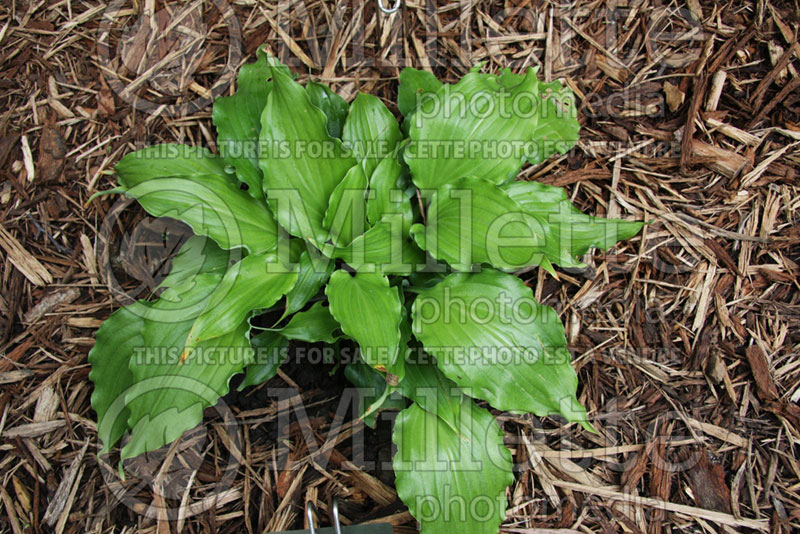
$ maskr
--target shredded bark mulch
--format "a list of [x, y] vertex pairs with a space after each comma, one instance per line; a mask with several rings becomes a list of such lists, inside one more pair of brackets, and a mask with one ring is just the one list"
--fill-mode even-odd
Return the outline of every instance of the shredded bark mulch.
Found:
[[[210, 100], [232, 90], [232, 75], [263, 44], [306, 79], [323, 80], [350, 101], [360, 91], [378, 95], [396, 113], [397, 76], [404, 65], [430, 69], [444, 81], [455, 81], [479, 61], [485, 70], [539, 66], [542, 78], [563, 80], [576, 93], [582, 126], [580, 143], [572, 153], [523, 170], [522, 177], [562, 186], [585, 213], [650, 221], [641, 234], [607, 252], [593, 251], [585, 271], [559, 271], [557, 279], [538, 269], [524, 274], [538, 299], [556, 308], [564, 322], [581, 384], [579, 392], [598, 434], [549, 418], [498, 414], [518, 466], [503, 531], [516, 533], [623, 532], [783, 532], [800, 531], [800, 294], [797, 287], [800, 256], [800, 47], [797, 36], [800, 8], [792, 2], [556, 2], [527, 0], [440, 2], [409, 0], [393, 15], [381, 13], [376, 2], [156, 2], [20, 1], [0, 5], [0, 352], [0, 532], [260, 532], [304, 527], [304, 502], [315, 502], [322, 524], [329, 524], [333, 497], [339, 498], [343, 523], [391, 522], [397, 532], [415, 532], [415, 522], [394, 493], [389, 419], [382, 419], [375, 430], [360, 427], [340, 404], [346, 381], [333, 365], [292, 364], [266, 385], [232, 394], [206, 414], [206, 424], [173, 445], [128, 465], [123, 481], [113, 458], [99, 461], [87, 357], [95, 329], [124, 299], [146, 297], [177, 245], [182, 226], [154, 219], [111, 195], [86, 203], [93, 193], [114, 187], [113, 166], [125, 153], [162, 141], [214, 146]], [[281, 400], [271, 390], [295, 391]]]

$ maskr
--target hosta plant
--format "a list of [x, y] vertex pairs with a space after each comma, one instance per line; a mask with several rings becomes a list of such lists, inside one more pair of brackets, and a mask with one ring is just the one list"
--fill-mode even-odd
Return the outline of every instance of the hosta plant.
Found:
[[514, 274], [537, 266], [554, 274], [554, 266], [577, 269], [589, 247], [607, 248], [637, 233], [642, 223], [591, 217], [574, 208], [563, 189], [516, 178], [525, 163], [539, 163], [574, 146], [579, 130], [572, 93], [558, 82], [542, 83], [535, 72], [489, 74], [476, 67], [455, 84], [443, 84], [428, 72], [405, 68], [400, 75], [398, 102], [401, 123], [375, 95], [359, 94], [350, 104], [325, 86], [311, 81], [303, 85], [276, 59], [260, 51], [257, 61], [241, 68], [236, 93], [215, 101], [212, 118], [218, 134], [217, 151], [182, 145], [155, 145], [127, 155], [117, 164], [118, 192], [134, 198], [152, 216], [180, 219], [193, 229], [153, 297], [117, 310], [100, 328], [89, 356], [100, 439], [105, 453], [122, 439], [122, 460], [162, 447], [201, 422], [203, 410], [227, 393], [233, 376], [243, 373], [240, 388], [270, 380], [286, 357], [288, 341], [358, 346], [357, 358], [341, 359], [346, 377], [359, 387], [378, 387], [361, 410], [367, 422], [381, 409], [400, 407], [394, 426], [396, 488], [425, 533], [447, 532], [448, 523], [457, 523], [460, 533], [495, 533], [506, 514], [505, 489], [513, 482], [512, 459], [491, 409], [544, 416], [557, 415], [592, 429], [576, 396], [578, 378], [572, 368], [562, 324], [554, 310], [537, 302], [525, 281]]

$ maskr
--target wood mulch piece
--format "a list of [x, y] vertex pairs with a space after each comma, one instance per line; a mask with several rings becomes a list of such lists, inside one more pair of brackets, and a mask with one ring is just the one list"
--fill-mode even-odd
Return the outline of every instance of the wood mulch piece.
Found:
[[[350, 100], [360, 91], [379, 95], [394, 112], [398, 74], [404, 65], [429, 68], [445, 81], [454, 81], [479, 61], [489, 70], [538, 66], [547, 79], [562, 79], [577, 93], [583, 137], [572, 153], [524, 170], [523, 177], [563, 186], [584, 212], [651, 221], [641, 234], [608, 252], [593, 251], [585, 271], [527, 274], [537, 297], [560, 312], [580, 377], [580, 395], [598, 435], [551, 419], [497, 414], [519, 466], [503, 532], [800, 532], [800, 299], [797, 286], [800, 257], [800, 62], [797, 38], [798, 6], [789, 2], [571, 2], [530, 1], [437, 3], [407, 0], [398, 14], [381, 15], [375, 3], [231, 1], [232, 10], [220, 15], [210, 3], [134, 2], [135, 11], [109, 12], [102, 1], [5, 1], [0, 8], [0, 245], [0, 532], [259, 532], [303, 527], [303, 502], [314, 501], [322, 523], [329, 524], [333, 497], [339, 497], [344, 522], [389, 521], [397, 532], [414, 532], [415, 524], [393, 489], [389, 421], [367, 431], [336, 415], [345, 380], [329, 366], [293, 365], [267, 385], [275, 389], [298, 385], [306, 415], [297, 417], [291, 400], [267, 395], [267, 386], [226, 397], [227, 410], [208, 410], [206, 426], [128, 468], [123, 482], [114, 466], [99, 460], [87, 360], [95, 329], [119, 304], [109, 283], [135, 297], [146, 297], [147, 279], [168, 258], [160, 226], [131, 205], [109, 224], [116, 197], [103, 197], [87, 205], [90, 194], [113, 187], [112, 167], [126, 152], [167, 141], [214, 146], [208, 99], [229, 90], [230, 73], [264, 43], [302, 76], [326, 81]], [[163, 28], [188, 8], [179, 36], [151, 36], [151, 27]], [[103, 254], [101, 236], [113, 236], [112, 246]], [[143, 264], [125, 263], [133, 251]], [[231, 433], [225, 412], [238, 424]]]

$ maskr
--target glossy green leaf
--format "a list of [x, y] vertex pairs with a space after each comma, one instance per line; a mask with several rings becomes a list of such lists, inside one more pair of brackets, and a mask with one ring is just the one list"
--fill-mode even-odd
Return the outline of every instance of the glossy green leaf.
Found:
[[184, 338], [192, 322], [183, 323], [163, 324], [150, 324], [145, 330], [145, 349], [168, 349], [169, 353], [162, 353], [153, 360], [140, 362], [135, 356], [131, 361], [131, 369], [136, 381], [125, 396], [130, 410], [131, 439], [124, 447], [121, 454], [123, 459], [130, 458], [145, 452], [154, 450], [180, 437], [182, 433], [193, 428], [201, 423], [204, 409], [215, 404], [220, 396], [228, 392], [230, 379], [236, 374], [241, 372], [252, 356], [248, 337], [249, 325], [245, 322], [228, 334], [200, 343], [181, 364], [177, 355], [182, 352], [181, 343], [172, 340]]
[[592, 246], [608, 249], [620, 239], [627, 239], [639, 231], [643, 223], [598, 218], [585, 215], [573, 207], [563, 190], [532, 182], [517, 182], [498, 186], [477, 178], [464, 178], [441, 188], [432, 195], [425, 226], [419, 224], [412, 226], [412, 234], [419, 245], [433, 256], [461, 270], [468, 270], [471, 264], [485, 263], [500, 269], [513, 270], [532, 265], [541, 265], [550, 270], [552, 263], [565, 267], [580, 267], [584, 265], [575, 258], [582, 255]]
[[209, 299], [207, 306], [192, 327], [186, 346], [192, 346], [196, 343], [226, 334], [234, 330], [256, 310], [266, 309], [273, 305], [294, 286], [298, 272], [285, 269], [278, 263], [274, 254], [249, 255], [229, 268]]
[[427, 214], [426, 225], [416, 224], [410, 229], [419, 246], [436, 258], [444, 261], [460, 270], [470, 270], [472, 265], [485, 263], [501, 269], [513, 270], [532, 265], [539, 265], [543, 262], [546, 242], [546, 229], [540, 220], [528, 214], [504, 191], [493, 183], [477, 178], [464, 178], [438, 189], [431, 199]]
[[139, 301], [126, 308], [144, 319], [143, 333], [144, 354], [160, 357], [164, 355], [154, 353], [151, 347], [185, 347], [191, 327], [207, 308], [211, 297], [219, 291], [224, 278], [229, 273], [200, 273], [178, 285], [166, 289], [157, 300], [150, 302]]
[[97, 429], [98, 437], [102, 443], [100, 454], [104, 454], [117, 443], [127, 429], [128, 418], [130, 414], [124, 399], [125, 392], [133, 383], [133, 375], [129, 369], [129, 362], [136, 349], [142, 345], [143, 339], [141, 334], [144, 324], [144, 320], [127, 308], [120, 308], [104, 321], [95, 334], [96, 343], [89, 353], [88, 360], [92, 367], [89, 377], [95, 387], [91, 397], [92, 407], [97, 414]]
[[[476, 176], [497, 184], [507, 182], [516, 176], [526, 159], [542, 158], [544, 153], [563, 152], [569, 149], [577, 138], [578, 125], [573, 105], [547, 103], [549, 99], [563, 96], [564, 92], [553, 94], [550, 84], [541, 84], [536, 76], [536, 70], [530, 68], [526, 74], [518, 76], [505, 72], [499, 75], [470, 72], [454, 85], [443, 85], [433, 98], [426, 98], [413, 114], [409, 130], [411, 143], [404, 153], [415, 183], [421, 189], [433, 189], [467, 176]], [[557, 133], [560, 139], [552, 139]]]
[[[213, 271], [209, 272], [199, 272], [191, 278], [187, 278], [179, 284], [172, 285], [160, 294], [160, 298], [152, 302], [138, 301], [127, 307], [134, 313], [146, 319], [145, 329], [151, 323], [160, 323], [169, 324], [176, 323], [193, 322], [205, 311], [210, 297], [218, 290], [225, 274], [221, 271]], [[187, 341], [185, 337], [179, 341], [183, 344]]]
[[244, 388], [261, 384], [274, 377], [277, 373], [278, 369], [288, 356], [288, 350], [289, 340], [278, 333], [273, 331], [266, 331], [252, 337], [250, 342], [254, 352], [253, 357], [253, 362], [247, 365], [244, 379], [238, 387], [238, 391], [242, 391]]
[[619, 241], [628, 239], [638, 233], [643, 226], [643, 222], [614, 219], [607, 219], [585, 215], [572, 205], [564, 189], [536, 182], [514, 182], [501, 187], [527, 213], [542, 221], [547, 233], [548, 255], [553, 262], [563, 266], [582, 266], [575, 258], [584, 255], [590, 247], [609, 249]]
[[401, 72], [399, 77], [398, 100], [398, 107], [400, 112], [404, 117], [408, 118], [419, 105], [423, 101], [434, 96], [443, 84], [437, 79], [435, 75], [427, 71], [419, 70], [410, 67], [406, 67]]
[[403, 223], [403, 234], [407, 236], [413, 223], [414, 215], [411, 202], [411, 197], [404, 185], [404, 169], [396, 157], [388, 156], [381, 161], [374, 170], [370, 179], [369, 189], [371, 193], [367, 201], [367, 213], [368, 221], [373, 225], [378, 223], [384, 216], [397, 214], [401, 215]]
[[303, 87], [278, 70], [273, 70], [273, 87], [261, 117], [262, 122], [260, 164], [264, 177], [264, 189], [273, 212], [283, 228], [292, 235], [310, 240], [317, 243], [324, 243], [329, 233], [322, 223], [332, 193], [356, 160], [346, 154], [341, 141], [328, 135], [326, 115], [312, 103]]
[[381, 272], [387, 274], [407, 274], [413, 271], [417, 265], [424, 264], [425, 256], [403, 233], [403, 223], [402, 216], [391, 214], [383, 217], [381, 221], [361, 235], [355, 238], [351, 244], [346, 247], [339, 247], [327, 246], [322, 248], [323, 252], [329, 257], [341, 259], [354, 269], [360, 272]]
[[403, 395], [413, 401], [421, 408], [437, 416], [454, 431], [458, 431], [458, 421], [457, 416], [463, 394], [456, 384], [442, 374], [432, 357], [417, 350], [413, 353], [419, 356], [410, 361], [406, 360], [405, 368], [406, 373], [398, 388]]
[[554, 309], [537, 303], [531, 290], [519, 279], [511, 275], [488, 269], [476, 274], [453, 273], [435, 287], [421, 291], [414, 302], [412, 310], [414, 334], [423, 344], [426, 352], [435, 356], [440, 370], [468, 394], [487, 401], [497, 409], [518, 412], [531, 412], [540, 416], [560, 414], [569, 421], [578, 421], [588, 428], [585, 409], [577, 402], [577, 376], [571, 365], [571, 357], [567, 347], [563, 326]]
[[451, 531], [456, 527], [459, 534], [497, 534], [500, 524], [505, 518], [506, 501], [505, 490], [514, 480], [512, 457], [503, 444], [503, 435], [493, 416], [463, 395], [455, 405], [459, 431], [456, 432], [439, 417], [423, 409], [415, 403], [398, 415], [395, 423], [393, 440], [398, 448], [393, 461], [398, 495], [421, 525], [421, 534], [433, 534]]
[[580, 125], [577, 120], [577, 109], [573, 92], [559, 82], [552, 82], [539, 84], [539, 91], [542, 96], [538, 110], [538, 119], [532, 133], [534, 142], [533, 148], [527, 159], [532, 164], [539, 164], [555, 154], [565, 154], [575, 145], [579, 138]]
[[258, 141], [261, 128], [260, 120], [261, 112], [266, 104], [271, 85], [267, 80], [271, 77], [272, 69], [282, 67], [275, 58], [267, 55], [263, 50], [259, 50], [256, 62], [244, 65], [240, 69], [237, 82], [238, 87], [236, 93], [231, 96], [217, 98], [214, 102], [212, 113], [212, 120], [218, 132], [217, 144], [222, 158], [228, 163], [234, 166], [239, 180], [248, 185], [248, 194], [263, 201], [262, 174], [258, 164]]
[[363, 167], [367, 177], [371, 176], [373, 171], [380, 161], [393, 153], [398, 143], [402, 140], [403, 136], [397, 121], [388, 109], [376, 96], [359, 93], [351, 106], [343, 132], [343, 142], [352, 150]]
[[314, 297], [328, 280], [335, 266], [334, 262], [315, 251], [313, 258], [311, 252], [307, 250], [302, 252], [298, 262], [298, 275], [296, 283], [286, 295], [286, 307], [281, 319], [286, 317], [302, 309], [312, 297]]
[[354, 275], [339, 269], [332, 274], [326, 290], [330, 305], [330, 312], [340, 325], [344, 333], [358, 342], [364, 359], [373, 368], [391, 373], [400, 378], [404, 375], [403, 360], [399, 357], [401, 336], [400, 327], [404, 311], [398, 288], [390, 286], [387, 276], [376, 273], [358, 273]]
[[172, 287], [181, 284], [201, 273], [209, 273], [224, 274], [231, 262], [241, 259], [238, 250], [228, 251], [222, 249], [211, 239], [205, 236], [191, 236], [183, 245], [173, 259], [169, 273], [160, 284], [161, 288]]
[[325, 227], [330, 229], [330, 236], [334, 244], [338, 246], [346, 246], [357, 236], [363, 234], [366, 229], [366, 196], [368, 185], [368, 180], [361, 165], [354, 165], [332, 193], [323, 223]]
[[310, 343], [324, 342], [331, 344], [336, 342], [341, 336], [335, 334], [340, 328], [339, 323], [333, 318], [328, 307], [323, 305], [322, 302], [315, 302], [309, 310], [296, 313], [291, 319], [285, 327], [274, 330], [280, 333], [284, 337], [290, 340], [302, 341]]
[[[142, 333], [149, 322], [159, 322], [166, 331], [176, 330], [184, 333], [184, 339], [178, 338], [172, 350], [180, 351], [191, 320], [201, 312], [205, 302], [221, 278], [232, 252], [221, 250], [210, 238], [194, 236], [185, 243], [174, 259], [170, 273], [161, 283], [161, 288], [177, 288], [166, 292], [162, 304], [154, 305], [143, 301], [117, 311], [102, 324], [96, 335], [97, 342], [89, 354], [89, 360], [92, 365], [90, 378], [95, 384], [95, 390], [92, 396], [92, 405], [98, 415], [98, 435], [103, 444], [103, 452], [107, 452], [115, 444], [128, 428], [130, 413], [124, 396], [134, 384], [134, 376], [129, 367], [133, 357], [144, 358], [144, 364], [153, 359], [163, 356], [158, 349], [147, 349]], [[176, 312], [187, 321], [175, 323]], [[199, 274], [208, 275], [195, 278]]]
[[299, 262], [301, 257], [305, 252], [312, 251], [316, 251], [317, 256], [321, 256], [316, 248], [303, 239], [291, 237], [283, 231], [278, 241], [278, 246], [276, 250], [277, 259], [288, 268], [292, 268]]
[[215, 240], [223, 249], [242, 247], [253, 253], [271, 250], [277, 245], [277, 224], [265, 204], [255, 199], [239, 188], [237, 180], [225, 172], [225, 162], [204, 149], [198, 149], [181, 145], [157, 145], [126, 155], [115, 167], [121, 185], [126, 189], [126, 194], [137, 199], [146, 211], [155, 217], [171, 217], [182, 221], [191, 226], [195, 234], [208, 236]]
[[335, 93], [325, 85], [310, 81], [306, 86], [306, 91], [312, 104], [320, 109], [326, 115], [327, 123], [327, 129], [330, 136], [336, 138], [341, 138], [344, 126], [348, 113], [349, 107], [346, 101], [342, 97]]
[[199, 344], [186, 358], [182, 358], [188, 334], [197, 315], [205, 306], [221, 279], [221, 274], [200, 274], [192, 279], [166, 290], [159, 299], [151, 303], [138, 302], [126, 309], [141, 319], [141, 338], [129, 360], [129, 368], [133, 378], [133, 385], [125, 390], [125, 403], [129, 411], [127, 424], [132, 434], [122, 451], [123, 459], [156, 449], [178, 438], [183, 432], [196, 426], [202, 419], [203, 409], [216, 403], [219, 396], [227, 392], [228, 382], [233, 375], [239, 372], [250, 357], [248, 336], [249, 326], [245, 321], [234, 333]]
[[221, 175], [231, 179], [231, 184], [236, 182], [226, 169], [227, 163], [223, 159], [214, 155], [208, 150], [204, 148], [178, 144], [167, 143], [149, 146], [126, 155], [116, 164], [115, 169], [120, 185], [128, 189], [133, 188], [143, 182], [157, 178], [180, 176], [190, 177], [194, 175]]
[[[527, 159], [532, 164], [538, 164], [557, 153], [565, 153], [574, 146], [578, 139], [580, 126], [577, 120], [577, 109], [575, 103], [575, 96], [571, 90], [560, 82], [555, 81], [547, 83], [539, 82], [536, 89], [538, 93], [537, 106], [531, 109], [535, 124], [532, 133], [533, 142]], [[501, 69], [500, 84], [508, 88], [517, 87], [525, 87], [526, 79], [530, 72], [520, 75], [511, 73], [510, 69]], [[532, 72], [537, 72], [538, 66]]]

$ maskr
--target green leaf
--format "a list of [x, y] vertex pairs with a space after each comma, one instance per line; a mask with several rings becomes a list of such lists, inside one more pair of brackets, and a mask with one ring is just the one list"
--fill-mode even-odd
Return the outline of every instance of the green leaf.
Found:
[[175, 286], [166, 289], [157, 300], [150, 302], [138, 301], [127, 308], [144, 319], [143, 331], [145, 351], [151, 347], [185, 347], [188, 335], [193, 324], [205, 311], [211, 298], [219, 291], [224, 277], [230, 275], [226, 273], [201, 273]]
[[403, 359], [399, 358], [401, 335], [400, 326], [404, 311], [398, 288], [390, 286], [387, 276], [376, 273], [358, 273], [354, 275], [339, 269], [332, 274], [326, 290], [330, 305], [330, 312], [340, 325], [344, 333], [358, 342], [364, 359], [369, 365], [381, 371], [389, 372], [401, 379], [403, 375]]
[[154, 302], [137, 302], [125, 309], [139, 318], [138, 328], [140, 336], [135, 343], [128, 364], [133, 384], [125, 390], [124, 401], [128, 409], [127, 427], [131, 430], [131, 438], [121, 451], [123, 460], [156, 449], [176, 439], [186, 430], [193, 428], [201, 421], [203, 408], [216, 403], [218, 397], [227, 391], [227, 382], [240, 368], [250, 355], [242, 350], [250, 345], [245, 336], [250, 327], [243, 322], [241, 340], [231, 335], [202, 344], [182, 363], [181, 356], [188, 333], [197, 315], [205, 306], [221, 278], [218, 274], [200, 274], [179, 285], [169, 288]]
[[336, 246], [345, 246], [352, 242], [355, 237], [364, 233], [366, 226], [366, 196], [368, 181], [362, 166], [357, 164], [350, 169], [332, 193], [323, 223], [325, 227], [330, 229], [330, 237]]
[[423, 354], [418, 350], [414, 352], [421, 356], [413, 361], [406, 360], [405, 367], [406, 373], [398, 388], [403, 395], [428, 412], [439, 417], [444, 423], [457, 432], [458, 426], [457, 414], [461, 403], [463, 394], [456, 384], [443, 375], [437, 367], [434, 359], [428, 355]]
[[249, 255], [231, 267], [225, 274], [218, 286], [214, 290], [205, 309], [192, 326], [187, 344], [189, 348], [196, 343], [226, 334], [234, 330], [256, 310], [266, 309], [273, 305], [294, 286], [298, 272], [285, 270], [277, 261], [274, 254]]
[[273, 331], [265, 331], [251, 338], [250, 342], [254, 352], [254, 360], [246, 368], [246, 374], [237, 391], [241, 391], [247, 387], [261, 384], [274, 377], [277, 373], [278, 369], [288, 356], [288, 350], [289, 340], [278, 333]]
[[[207, 272], [199, 272], [193, 276], [171, 286], [161, 293], [160, 298], [152, 302], [138, 301], [128, 306], [131, 311], [147, 320], [145, 327], [152, 322], [169, 324], [176, 323], [191, 322], [197, 319], [204, 311], [212, 294], [218, 290], [225, 273], [219, 270]], [[183, 344], [187, 340], [185, 338], [179, 341]]]
[[538, 112], [538, 117], [532, 138], [535, 142], [533, 151], [528, 157], [528, 161], [532, 164], [539, 164], [555, 154], [565, 154], [575, 145], [579, 138], [580, 125], [577, 120], [577, 109], [573, 92], [559, 82], [551, 82], [539, 84], [539, 91], [542, 97]]
[[342, 97], [335, 93], [325, 85], [310, 81], [305, 88], [311, 103], [322, 111], [326, 115], [327, 123], [327, 131], [330, 136], [336, 138], [341, 138], [344, 126], [348, 113], [348, 104]]
[[553, 262], [563, 266], [583, 266], [574, 258], [583, 256], [591, 246], [607, 250], [619, 241], [628, 239], [638, 233], [643, 226], [642, 222], [617, 219], [607, 219], [585, 215], [572, 205], [564, 189], [536, 182], [514, 182], [501, 187], [527, 213], [534, 216], [544, 223], [547, 233], [546, 241], [551, 245], [547, 247], [548, 255]]
[[[414, 182], [419, 189], [434, 189], [465, 176], [478, 176], [494, 183], [502, 183], [516, 176], [525, 159], [527, 143], [531, 140], [529, 133], [532, 128], [530, 123], [501, 110], [510, 110], [514, 97], [498, 81], [497, 76], [470, 72], [454, 85], [443, 85], [433, 98], [427, 98], [415, 111], [409, 130], [411, 143], [405, 152], [405, 160], [411, 169]], [[500, 145], [517, 150], [506, 155], [495, 151]]]
[[143, 318], [126, 308], [120, 308], [104, 321], [95, 334], [96, 343], [89, 353], [88, 358], [91, 368], [89, 376], [95, 387], [91, 397], [91, 404], [97, 415], [97, 434], [103, 445], [100, 454], [104, 454], [117, 443], [127, 429], [128, 418], [130, 414], [124, 400], [125, 391], [133, 384], [133, 375], [129, 369], [129, 362], [135, 351], [142, 343], [142, 330], [144, 323]]
[[233, 260], [239, 259], [235, 251], [227, 251], [222, 249], [211, 239], [205, 236], [193, 236], [184, 243], [179, 251], [172, 260], [171, 268], [169, 273], [160, 284], [161, 288], [172, 287], [181, 284], [201, 273], [216, 273], [222, 275]]
[[396, 119], [381, 101], [377, 97], [360, 92], [352, 104], [344, 127], [343, 138], [345, 145], [352, 149], [358, 160], [363, 166], [367, 177], [371, 176], [375, 168], [381, 160], [392, 154], [396, 147], [403, 137]]
[[248, 193], [257, 199], [263, 200], [262, 173], [258, 165], [258, 141], [261, 128], [260, 119], [261, 113], [266, 104], [271, 85], [267, 80], [271, 75], [272, 69], [282, 67], [277, 60], [260, 49], [256, 62], [244, 65], [240, 69], [237, 82], [238, 88], [235, 95], [217, 98], [213, 103], [212, 120], [218, 132], [217, 144], [221, 155], [224, 160], [235, 167], [238, 179], [248, 185]]
[[432, 195], [427, 214], [426, 226], [419, 224], [412, 226], [411, 232], [419, 246], [436, 258], [445, 261], [457, 269], [467, 271], [474, 264], [486, 263], [501, 269], [515, 270], [523, 267], [542, 264], [546, 243], [546, 229], [540, 220], [528, 214], [504, 191], [493, 183], [477, 178], [464, 178], [440, 188]]
[[326, 115], [310, 101], [307, 91], [287, 75], [277, 70], [273, 70], [273, 87], [262, 115], [260, 166], [264, 175], [264, 189], [273, 212], [283, 228], [292, 235], [318, 243], [325, 243], [329, 233], [322, 223], [331, 195], [351, 167], [356, 164], [356, 160], [346, 154], [341, 141], [328, 135]]
[[640, 230], [642, 223], [598, 218], [585, 215], [571, 205], [563, 190], [534, 182], [517, 182], [498, 186], [477, 178], [465, 178], [439, 188], [432, 196], [427, 216], [427, 226], [417, 224], [412, 227], [411, 232], [418, 244], [436, 258], [445, 261], [457, 269], [468, 270], [472, 264], [487, 263], [499, 269], [513, 270], [532, 265], [541, 265], [550, 271], [552, 262], [564, 267], [580, 267], [584, 265], [575, 258], [584, 254], [591, 245], [608, 249], [619, 240], [629, 238]]
[[435, 356], [440, 370], [471, 396], [488, 401], [496, 409], [518, 412], [531, 412], [540, 416], [560, 414], [569, 421], [576, 421], [588, 428], [585, 409], [577, 402], [577, 376], [571, 365], [571, 357], [567, 348], [563, 325], [553, 309], [536, 302], [530, 289], [519, 279], [511, 275], [488, 269], [476, 274], [453, 273], [435, 287], [421, 291], [414, 302], [412, 309], [414, 335], [424, 344], [426, 352]]
[[335, 263], [323, 257], [319, 259], [313, 258], [310, 252], [307, 250], [302, 252], [298, 262], [298, 277], [294, 287], [286, 294], [286, 308], [281, 318], [282, 319], [298, 311], [304, 307], [310, 299], [316, 295], [329, 278], [335, 266]]
[[[374, 429], [376, 425], [378, 412], [385, 410], [400, 410], [406, 408], [406, 401], [400, 396], [396, 394], [385, 395], [387, 384], [385, 378], [371, 367], [360, 359], [347, 365], [344, 372], [346, 379], [357, 388], [359, 396], [359, 417], [363, 419], [366, 425]], [[372, 406], [377, 401], [382, 401], [378, 407]], [[370, 407], [374, 408], [367, 414]]]
[[[122, 459], [130, 458], [145, 452], [154, 450], [180, 437], [182, 433], [193, 428], [202, 422], [203, 410], [217, 403], [218, 398], [228, 392], [230, 379], [236, 374], [241, 372], [251, 356], [248, 335], [249, 325], [245, 322], [228, 334], [200, 343], [182, 364], [173, 357], [162, 357], [140, 364], [135, 356], [131, 361], [131, 367], [136, 383], [127, 391], [126, 400], [131, 412], [129, 426], [132, 430], [130, 439], [121, 452]], [[171, 340], [183, 338], [191, 322], [175, 324], [151, 324], [146, 330], [145, 349], [171, 349], [170, 356], [181, 352], [181, 343], [165, 344], [162, 340]]]
[[157, 145], [126, 155], [115, 167], [120, 184], [126, 188], [126, 194], [137, 199], [146, 211], [155, 217], [171, 217], [182, 221], [191, 226], [195, 234], [209, 236], [224, 249], [243, 247], [254, 253], [272, 250], [277, 244], [277, 224], [264, 203], [255, 199], [239, 188], [237, 181], [225, 171], [224, 161], [206, 150], [180, 145]]
[[395, 156], [387, 156], [378, 165], [372, 173], [369, 186], [371, 194], [367, 201], [367, 213], [368, 221], [374, 226], [386, 215], [398, 214], [402, 216], [403, 226], [403, 234], [407, 236], [413, 223], [414, 215], [411, 202], [411, 197], [404, 188], [404, 168]]
[[427, 98], [414, 113], [409, 130], [411, 143], [404, 153], [405, 160], [411, 169], [414, 182], [420, 189], [434, 189], [465, 176], [477, 176], [496, 184], [507, 182], [516, 176], [526, 159], [540, 159], [555, 152], [565, 152], [575, 143], [579, 126], [575, 117], [575, 107], [549, 102], [550, 98], [562, 97], [566, 92], [553, 93], [551, 84], [541, 84], [536, 77], [536, 70], [530, 68], [526, 74], [519, 76], [504, 72], [501, 76], [470, 72], [456, 84], [442, 86], [433, 98]]
[[[92, 399], [93, 407], [98, 414], [98, 435], [103, 443], [103, 452], [107, 452], [127, 430], [131, 413], [126, 402], [126, 395], [146, 394], [148, 386], [153, 391], [170, 387], [156, 377], [134, 387], [134, 375], [129, 366], [142, 367], [172, 357], [176, 366], [192, 321], [202, 310], [208, 298], [221, 279], [232, 253], [221, 249], [209, 238], [194, 235], [183, 246], [174, 259], [170, 274], [165, 278], [160, 287], [169, 288], [155, 304], [141, 301], [119, 310], [103, 323], [97, 333], [97, 343], [88, 356], [92, 367], [90, 378], [96, 384]], [[135, 440], [144, 438], [144, 443], [128, 449], [131, 456], [155, 449], [172, 440], [165, 437], [155, 437], [158, 425], [151, 429], [140, 428], [134, 436]], [[153, 345], [148, 346], [143, 335], [146, 328], [151, 333], [148, 338]], [[161, 419], [169, 419], [169, 415], [162, 415]], [[197, 424], [193, 421], [185, 430]], [[137, 451], [138, 446], [145, 448]]]
[[424, 264], [425, 256], [403, 233], [403, 223], [401, 215], [389, 214], [378, 223], [363, 234], [355, 238], [351, 244], [345, 247], [326, 246], [321, 249], [326, 256], [343, 260], [351, 267], [360, 272], [373, 272], [377, 271], [387, 274], [407, 274], [413, 271], [417, 265]]
[[119, 179], [119, 183], [127, 189], [131, 189], [143, 182], [157, 178], [179, 176], [190, 177], [196, 175], [218, 175], [231, 177], [226, 171], [227, 163], [222, 159], [212, 154], [208, 149], [178, 144], [167, 143], [154, 145], [127, 154], [116, 164], [115, 171]]
[[493, 416], [462, 395], [459, 403], [453, 405], [457, 410], [458, 433], [435, 415], [414, 404], [399, 414], [395, 423], [393, 440], [398, 449], [393, 461], [398, 495], [421, 525], [421, 534], [431, 534], [452, 531], [456, 524], [459, 534], [497, 534], [500, 524], [505, 518], [506, 501], [505, 490], [514, 480], [512, 457], [503, 444], [503, 435]]
[[437, 79], [435, 75], [429, 72], [415, 69], [410, 67], [405, 67], [401, 72], [399, 77], [398, 100], [398, 107], [400, 112], [404, 117], [408, 118], [418, 106], [422, 102], [426, 99], [434, 96], [443, 84]]
[[333, 318], [328, 307], [323, 306], [322, 302], [317, 302], [313, 304], [309, 310], [296, 313], [291, 319], [287, 325], [280, 329], [273, 330], [278, 332], [284, 337], [290, 340], [304, 341], [310, 343], [323, 342], [331, 344], [335, 343], [341, 336], [333, 334], [340, 329], [339, 323]]

